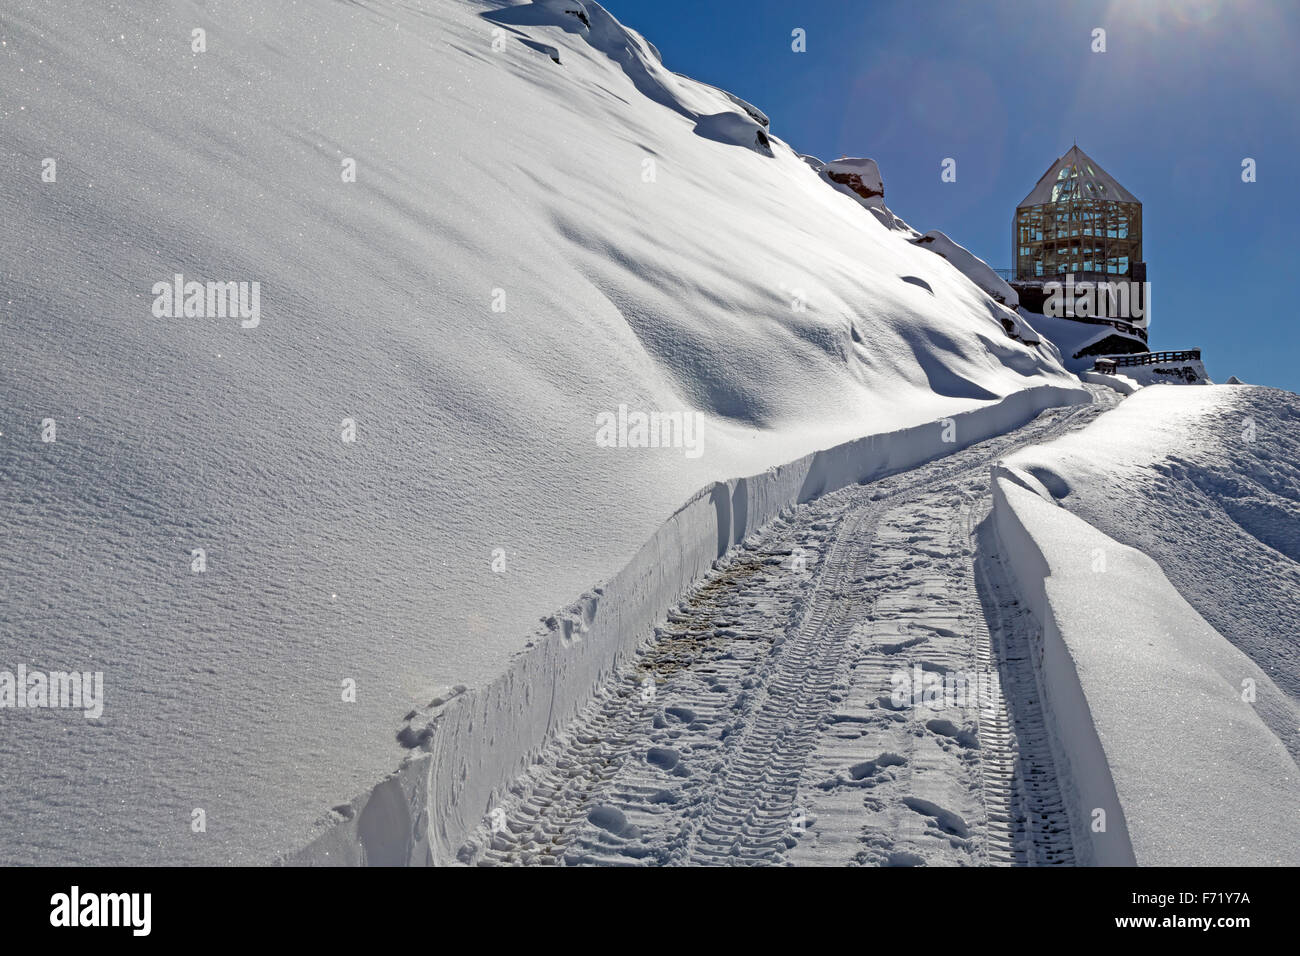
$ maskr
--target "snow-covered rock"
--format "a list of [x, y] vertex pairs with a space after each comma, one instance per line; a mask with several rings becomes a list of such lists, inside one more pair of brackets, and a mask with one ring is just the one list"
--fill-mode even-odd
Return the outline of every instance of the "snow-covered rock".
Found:
[[832, 188], [863, 206], [887, 229], [901, 233], [907, 238], [914, 238], [920, 234], [891, 211], [884, 203], [884, 185], [877, 163], [869, 158], [844, 158], [828, 163], [809, 155], [798, 156], [815, 170]]
[[1019, 304], [1018, 294], [985, 262], [938, 230], [931, 230], [913, 242], [918, 245], [924, 247], [948, 260], [961, 272], [998, 302], [1015, 310]]
[[843, 158], [823, 165], [822, 170], [830, 181], [845, 188], [860, 199], [871, 201], [879, 200], [883, 203], [884, 189], [883, 180], [876, 161], [866, 158]]

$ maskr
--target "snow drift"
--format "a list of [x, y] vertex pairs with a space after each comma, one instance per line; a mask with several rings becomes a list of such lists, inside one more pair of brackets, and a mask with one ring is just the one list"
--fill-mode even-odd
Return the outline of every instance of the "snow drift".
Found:
[[859, 439], [758, 474], [714, 484], [701, 490], [662, 526], [622, 571], [546, 621], [504, 675], [482, 690], [451, 694], [408, 716], [405, 738], [422, 751], [373, 791], [358, 796], [332, 818], [334, 825], [286, 861], [296, 865], [442, 865], [455, 862], [465, 841], [550, 736], [567, 725], [598, 683], [663, 622], [665, 613], [728, 549], [793, 505], [932, 460], [1026, 423], [1045, 408], [1088, 401], [1088, 393], [1047, 386], [1018, 392], [1000, 402], [941, 421]]
[[1171, 362], [1158, 362], [1147, 365], [1121, 367], [1120, 375], [1140, 387], [1151, 385], [1209, 385], [1214, 384], [1207, 373], [1202, 360], [1179, 360]]
[[1243, 681], [1267, 685], [1269, 677], [1197, 615], [1148, 556], [1112, 540], [1003, 472], [994, 472], [996, 528], [1021, 589], [1042, 630], [1039, 652], [1045, 711], [1061, 750], [1058, 765], [1072, 798], [1077, 847], [1091, 847], [1083, 862], [1101, 865], [1201, 866], [1214, 865], [1294, 865], [1300, 841], [1300, 773], [1285, 747], [1242, 695]]
[[1014, 289], [983, 261], [938, 230], [931, 230], [914, 242], [947, 260], [997, 301], [1015, 310], [1018, 306], [1019, 298]]
[[[1092, 842], [1096, 863], [1294, 865], [1300, 843], [1300, 671], [1296, 664], [1293, 612], [1300, 594], [1300, 400], [1293, 395], [1254, 387], [1209, 386], [1201, 388], [1146, 387], [1080, 432], [1010, 456], [995, 474], [995, 521], [1005, 554], [1043, 630], [1042, 665], [1046, 702], [1075, 784], [1080, 834]], [[1093, 832], [1088, 824], [1095, 808], [1107, 809], [1106, 832]]]
[[[3, 518], [0, 663], [105, 672], [105, 717], [94, 724], [53, 711], [9, 713], [1, 739], [4, 863], [256, 862], [300, 846], [350, 813], [343, 801], [372, 790], [408, 753], [396, 739], [402, 715], [448, 698], [445, 687], [496, 688], [501, 709], [531, 714], [537, 688], [498, 683], [539, 617], [638, 558], [697, 490], [857, 439], [987, 407], [1032, 388], [1076, 389], [1052, 346], [1007, 337], [997, 303], [945, 260], [909, 243], [914, 232], [838, 191], [777, 137], [763, 113], [727, 93], [667, 71], [654, 48], [595, 3], [299, 3], [292, 16], [259, 2], [84, 5], [75, 16], [35, 0], [14, 0], [0, 25], [5, 321], [0, 324]], [[704, 452], [596, 443], [596, 417], [617, 410], [701, 416]], [[257, 325], [202, 308], [169, 319], [153, 309], [156, 286], [174, 278], [260, 288]], [[694, 538], [666, 566], [698, 567]], [[401, 818], [392, 786], [374, 809]]]
[[1083, 381], [1107, 386], [1124, 396], [1130, 395], [1144, 386], [1128, 375], [1101, 373], [1089, 370], [1078, 373]]
[[1084, 431], [1009, 457], [1007, 466], [1051, 488], [1064, 506], [1115, 540], [1149, 554], [1199, 614], [1270, 675], [1270, 683], [1259, 688], [1259, 708], [1270, 726], [1300, 759], [1300, 661], [1293, 618], [1300, 578], [1300, 396], [1271, 388], [1221, 385], [1190, 388], [1147, 386]]
[[1091, 369], [1100, 355], [1148, 351], [1148, 344], [1135, 334], [1106, 325], [1096, 324], [1065, 318], [1046, 316], [1022, 308], [1015, 310], [1021, 320], [1055, 345], [1060, 350], [1063, 366], [1078, 374]]

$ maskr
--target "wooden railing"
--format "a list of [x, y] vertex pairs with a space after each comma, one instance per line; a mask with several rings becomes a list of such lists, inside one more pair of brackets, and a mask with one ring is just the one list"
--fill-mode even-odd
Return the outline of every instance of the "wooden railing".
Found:
[[1104, 373], [1113, 373], [1117, 368], [1141, 366], [1162, 363], [1201, 361], [1201, 350], [1197, 348], [1188, 350], [1152, 352], [1112, 356], [1096, 359], [1093, 370]]

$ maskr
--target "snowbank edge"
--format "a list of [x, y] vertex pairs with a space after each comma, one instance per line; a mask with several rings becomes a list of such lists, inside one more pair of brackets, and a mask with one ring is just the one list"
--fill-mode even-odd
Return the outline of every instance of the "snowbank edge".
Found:
[[1089, 402], [1089, 391], [1046, 384], [1020, 390], [982, 407], [893, 432], [872, 434], [808, 455], [756, 475], [715, 482], [703, 488], [668, 518], [621, 571], [547, 619], [502, 675], [488, 685], [456, 694], [428, 713], [419, 748], [388, 778], [334, 811], [322, 830], [304, 847], [279, 858], [286, 865], [455, 865], [459, 849], [489, 814], [496, 795], [529, 764], [532, 756], [577, 713], [601, 680], [652, 634], [653, 625], [733, 547], [787, 509], [852, 484], [872, 480], [949, 454], [1025, 424], [1046, 409]]
[[1081, 866], [1249, 866], [1294, 865], [1295, 847], [1300, 846], [1300, 774], [1285, 747], [1242, 693], [1243, 677], [1262, 685], [1268, 676], [1188, 605], [1152, 557], [1118, 542], [1057, 503], [1035, 476], [1000, 462], [992, 467], [993, 526], [1017, 590], [1039, 625], [1037, 647], [1040, 690]]

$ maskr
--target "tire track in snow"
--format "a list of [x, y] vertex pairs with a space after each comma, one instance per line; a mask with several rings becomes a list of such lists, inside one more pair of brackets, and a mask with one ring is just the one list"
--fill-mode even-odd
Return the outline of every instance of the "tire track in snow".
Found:
[[987, 501], [976, 503], [969, 528], [971, 539], [981, 541], [982, 559], [972, 562], [972, 585], [980, 605], [977, 646], [985, 665], [999, 672], [1003, 692], [981, 720], [981, 744], [985, 750], [985, 800], [989, 807], [989, 862], [1006, 865], [1071, 865], [1075, 859], [1071, 822], [1062, 793], [1049, 734], [1041, 704], [1041, 688], [1033, 650], [1038, 629], [1027, 610], [1020, 606], [1000, 556], [993, 554], [992, 528], [986, 523], [989, 510]]
[[864, 598], [858, 571], [871, 542], [882, 508], [872, 501], [850, 514], [841, 524], [832, 544], [809, 611], [770, 681], [733, 757], [690, 842], [690, 861], [698, 864], [771, 862], [797, 824], [795, 812], [801, 769], [823, 719], [848, 633]]
[[[552, 740], [461, 851], [465, 863], [494, 864], [763, 864], [784, 862], [926, 863], [927, 846], [941, 848], [936, 862], [1019, 863], [1039, 861], [1037, 842], [1049, 833], [1056, 858], [1066, 861], [1065, 844], [1032, 815], [1059, 805], [1048, 786], [1015, 774], [1027, 753], [1039, 754], [1032, 706], [995, 707], [967, 728], [941, 716], [905, 724], [873, 698], [854, 709], [843, 704], [857, 686], [885, 687], [901, 649], [926, 644], [932, 668], [1033, 665], [1009, 644], [985, 635], [967, 518], [987, 499], [988, 464], [1022, 445], [1042, 441], [1093, 416], [1111, 400], [1047, 412], [1022, 428], [903, 473], [843, 490], [791, 510], [736, 549], [676, 608], [634, 659], [619, 667], [562, 735]], [[818, 757], [832, 759], [845, 749], [878, 717], [899, 743], [839, 769], [829, 787]], [[842, 783], [865, 797], [818, 822], [817, 814]], [[903, 625], [899, 634], [886, 634], [891, 621]]]
[[914, 684], [917, 676], [949, 678], [979, 670], [963, 580], [964, 551], [963, 512], [952, 503], [962, 499], [963, 486], [949, 480], [898, 500], [882, 520], [871, 563], [888, 581], [856, 636], [844, 682], [848, 692], [832, 713], [808, 767], [804, 792], [818, 823], [790, 856], [793, 863], [905, 865], [981, 862], [983, 818], [979, 772], [981, 756], [973, 711], [959, 706], [931, 706], [919, 699], [901, 704], [894, 698], [895, 676]]

